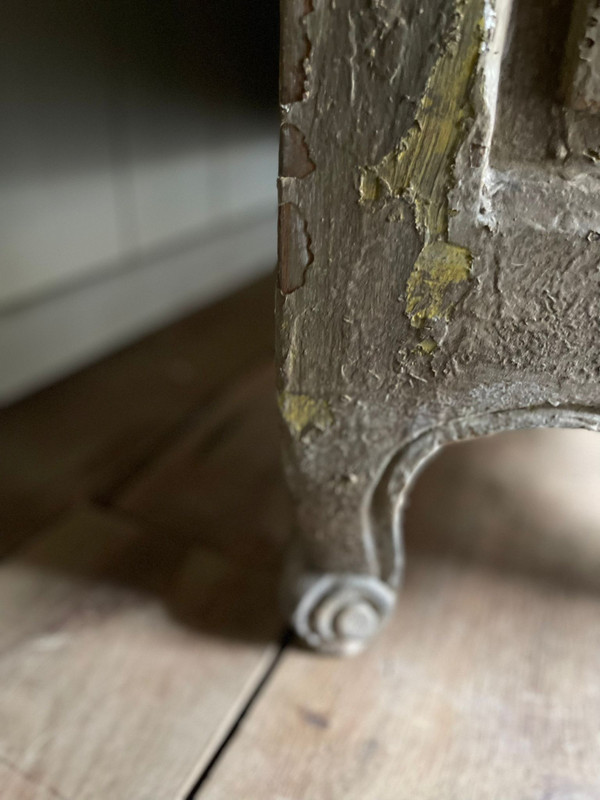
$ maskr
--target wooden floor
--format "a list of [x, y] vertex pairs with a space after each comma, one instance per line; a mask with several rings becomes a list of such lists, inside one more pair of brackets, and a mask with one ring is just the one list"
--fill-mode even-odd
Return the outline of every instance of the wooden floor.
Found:
[[600, 436], [563, 431], [510, 434], [449, 448], [428, 467], [415, 488], [408, 514], [408, 572], [397, 615], [370, 651], [353, 660], [334, 660], [305, 653], [291, 642], [276, 607], [281, 555], [290, 527], [290, 513], [280, 472], [272, 360], [271, 281], [264, 281], [16, 405], [0, 414], [0, 799], [5, 800], [267, 800], [597, 800], [600, 796]]

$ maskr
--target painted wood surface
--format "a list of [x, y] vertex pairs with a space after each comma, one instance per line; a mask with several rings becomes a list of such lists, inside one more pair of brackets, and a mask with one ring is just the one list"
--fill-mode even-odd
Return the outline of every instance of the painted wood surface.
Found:
[[[598, 162], [600, 119], [590, 108], [573, 110], [561, 91], [572, 0], [407, 0], [401, 3], [346, 0], [330, 3], [283, 0], [277, 355], [279, 404], [285, 428], [284, 461], [295, 508], [296, 547], [288, 589], [294, 627], [308, 645], [326, 652], [350, 653], [364, 647], [392, 611], [404, 568], [402, 510], [419, 467], [444, 444], [502, 431], [544, 427], [600, 429], [600, 356], [598, 348], [600, 205]], [[584, 66], [595, 71], [597, 1], [580, 3], [586, 28], [576, 39], [588, 59]]]
[[600, 3], [596, 0], [576, 0], [573, 5], [573, 12], [567, 46], [564, 81], [564, 93], [568, 102], [575, 110], [582, 111], [600, 112]]

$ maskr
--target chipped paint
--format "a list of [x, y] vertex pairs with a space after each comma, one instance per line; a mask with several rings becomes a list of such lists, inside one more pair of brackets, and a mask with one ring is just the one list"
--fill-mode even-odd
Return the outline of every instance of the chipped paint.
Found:
[[279, 407], [282, 415], [293, 435], [298, 439], [310, 426], [323, 431], [333, 423], [333, 415], [327, 402], [321, 399], [315, 399], [307, 395], [282, 392], [279, 396]]
[[293, 203], [284, 203], [279, 206], [279, 216], [278, 223], [279, 227], [278, 244], [279, 288], [283, 295], [291, 294], [305, 284], [307, 268], [313, 263], [314, 257], [311, 247], [311, 238], [309, 234], [307, 222], [298, 206]]
[[407, 198], [415, 210], [416, 223], [420, 232], [429, 240], [446, 236], [448, 227], [448, 202], [447, 197], [452, 162], [464, 135], [466, 121], [472, 114], [468, 101], [468, 95], [481, 44], [485, 34], [481, 0], [457, 0], [454, 21], [443, 52], [434, 66], [419, 105], [413, 125], [397, 149], [385, 156], [379, 164], [362, 170], [360, 180], [361, 200], [375, 200], [381, 193], [382, 183], [392, 195]]
[[469, 280], [472, 256], [466, 249], [448, 242], [448, 191], [452, 182], [452, 164], [466, 133], [467, 123], [473, 114], [469, 101], [469, 93], [480, 50], [485, 37], [485, 20], [482, 0], [456, 0], [454, 19], [442, 53], [435, 64], [428, 80], [412, 127], [396, 149], [384, 157], [378, 165], [361, 169], [359, 186], [360, 202], [376, 201], [386, 193], [407, 200], [414, 210], [416, 226], [425, 241], [407, 283], [406, 311], [414, 327], [422, 327], [427, 320], [447, 319], [452, 303], [448, 287]]
[[432, 355], [438, 347], [437, 343], [434, 339], [428, 338], [418, 343], [417, 347], [418, 351], [425, 355]]
[[280, 76], [280, 101], [284, 106], [296, 102], [300, 102], [308, 96], [307, 80], [310, 69], [309, 63], [312, 46], [305, 27], [305, 20], [308, 15], [314, 12], [313, 0], [295, 0], [282, 6], [282, 30]]
[[303, 179], [315, 170], [316, 166], [310, 155], [306, 139], [298, 127], [292, 124], [286, 123], [281, 126], [280, 133], [279, 164], [279, 177], [289, 177]]
[[[406, 294], [406, 312], [414, 328], [422, 328], [427, 321], [438, 319], [448, 319], [451, 311], [457, 299], [455, 287], [463, 286], [470, 276], [472, 256], [466, 248], [439, 241], [425, 245], [418, 257], [407, 283]], [[432, 352], [426, 350], [425, 341], [420, 344], [424, 352]]]

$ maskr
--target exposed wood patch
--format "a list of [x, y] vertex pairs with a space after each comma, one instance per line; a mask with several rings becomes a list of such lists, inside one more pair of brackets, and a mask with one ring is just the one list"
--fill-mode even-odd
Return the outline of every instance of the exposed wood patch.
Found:
[[305, 137], [299, 129], [294, 125], [288, 123], [281, 126], [280, 133], [280, 154], [279, 173], [281, 177], [304, 178], [315, 170], [315, 165], [310, 157]]
[[314, 255], [311, 249], [311, 238], [309, 234], [307, 221], [296, 204], [288, 202], [279, 206], [279, 286], [282, 294], [290, 294], [304, 285], [307, 270], [314, 260]]

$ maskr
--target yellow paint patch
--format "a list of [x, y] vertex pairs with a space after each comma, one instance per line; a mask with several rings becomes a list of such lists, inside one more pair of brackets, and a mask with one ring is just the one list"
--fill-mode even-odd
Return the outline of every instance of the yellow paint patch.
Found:
[[380, 182], [377, 170], [374, 168], [361, 168], [360, 175], [359, 193], [361, 201], [374, 201], [378, 199], [380, 195]]
[[383, 158], [379, 164], [361, 170], [359, 188], [361, 203], [379, 199], [384, 187], [390, 195], [406, 199], [413, 208], [417, 227], [425, 242], [406, 285], [406, 310], [414, 327], [421, 328], [427, 320], [447, 318], [453, 302], [449, 287], [470, 279], [472, 255], [464, 248], [448, 243], [448, 193], [452, 180], [452, 166], [457, 152], [466, 134], [467, 124], [472, 112], [469, 102], [469, 93], [485, 32], [483, 13], [483, 0], [456, 0], [454, 20], [443, 51], [432, 69], [417, 111], [414, 124], [396, 149]]
[[[468, 280], [470, 276], [472, 258], [468, 249], [439, 241], [425, 245], [418, 257], [407, 283], [406, 296], [406, 311], [411, 320], [411, 325], [416, 328], [421, 328], [428, 321], [439, 319], [447, 319], [455, 301], [450, 288]], [[421, 342], [422, 348], [426, 350], [423, 346], [427, 343]]]
[[415, 122], [396, 150], [385, 156], [379, 164], [362, 170], [360, 177], [360, 193], [362, 201], [372, 201], [378, 198], [382, 182], [392, 195], [405, 197], [414, 207], [417, 227], [427, 240], [447, 236], [448, 220], [448, 205], [447, 196], [452, 161], [464, 135], [465, 124], [472, 113], [468, 101], [469, 90], [484, 35], [483, 7], [482, 0], [456, 0], [455, 17], [444, 50], [433, 67], [415, 117]]
[[416, 348], [423, 354], [430, 355], [436, 350], [438, 346], [436, 341], [430, 338], [420, 341]]
[[307, 395], [284, 392], [279, 395], [279, 406], [283, 417], [293, 435], [298, 439], [308, 427], [314, 427], [322, 431], [331, 425], [333, 421], [333, 416], [327, 402], [321, 399], [315, 399]]

